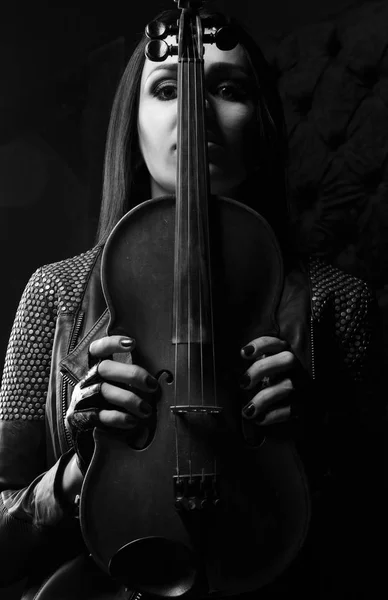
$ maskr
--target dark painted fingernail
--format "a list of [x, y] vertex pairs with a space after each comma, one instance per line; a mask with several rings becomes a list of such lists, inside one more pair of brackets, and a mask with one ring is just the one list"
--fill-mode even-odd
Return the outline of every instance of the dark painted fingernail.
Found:
[[124, 348], [128, 349], [135, 344], [135, 340], [131, 338], [125, 338], [120, 341], [120, 345]]
[[249, 404], [243, 408], [243, 412], [246, 417], [251, 417], [254, 415], [255, 411], [255, 406], [251, 403]]
[[158, 387], [158, 381], [153, 377], [149, 375], [146, 378], [146, 385], [152, 390], [156, 390]]
[[139, 407], [141, 412], [145, 415], [148, 416], [150, 416], [152, 412], [152, 407], [147, 403], [141, 403]]
[[244, 346], [242, 350], [245, 356], [248, 357], [253, 355], [255, 351], [255, 347], [253, 345], [249, 344], [250, 345]]
[[244, 374], [240, 379], [240, 387], [242, 387], [244, 389], [248, 387], [251, 381], [250, 377], [248, 374]]

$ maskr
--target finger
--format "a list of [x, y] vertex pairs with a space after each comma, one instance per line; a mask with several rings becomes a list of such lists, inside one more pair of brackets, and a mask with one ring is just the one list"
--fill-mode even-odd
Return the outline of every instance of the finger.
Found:
[[298, 363], [294, 354], [286, 350], [273, 355], [262, 358], [253, 362], [242, 377], [240, 384], [242, 388], [248, 390], [255, 387], [265, 377], [272, 377], [294, 369]]
[[150, 416], [152, 412], [152, 407], [144, 400], [131, 391], [123, 389], [105, 382], [101, 385], [101, 395], [111, 404], [118, 407], [131, 414], [140, 418], [146, 418]]
[[135, 340], [132, 338], [124, 336], [117, 336], [113, 335], [111, 336], [106, 336], [92, 342], [89, 347], [89, 353], [92, 357], [99, 358], [105, 358], [110, 356], [115, 353], [126, 352], [135, 348]]
[[243, 408], [242, 413], [245, 418], [255, 420], [259, 418], [264, 418], [268, 412], [280, 408], [280, 404], [284, 405], [284, 402], [294, 389], [291, 379], [287, 378], [269, 387], [263, 389], [251, 399], [251, 401]]
[[288, 343], [284, 340], [275, 337], [269, 336], [263, 336], [253, 340], [246, 345], [241, 349], [241, 357], [248, 359], [253, 359], [258, 357], [264, 354], [271, 354], [278, 353], [284, 350], [288, 347]]
[[133, 429], [139, 423], [139, 419], [133, 415], [121, 411], [111, 410], [104, 410], [99, 411], [99, 419], [102, 424], [111, 427], [122, 429]]
[[285, 407], [280, 407], [273, 410], [262, 417], [265, 417], [255, 421], [259, 426], [279, 424], [291, 420], [291, 409], [290, 405]]
[[148, 393], [155, 391], [158, 387], [158, 381], [153, 377], [143, 368], [137, 365], [121, 363], [117, 361], [108, 360], [104, 360], [99, 364], [98, 371], [100, 377], [107, 381], [125, 384], [131, 386]]

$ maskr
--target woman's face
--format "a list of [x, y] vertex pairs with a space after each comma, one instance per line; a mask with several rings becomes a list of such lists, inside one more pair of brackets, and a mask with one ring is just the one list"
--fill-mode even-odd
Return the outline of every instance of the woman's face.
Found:
[[[245, 144], [254, 133], [255, 108], [253, 79], [245, 53], [240, 45], [229, 51], [221, 51], [214, 45], [206, 44], [204, 59], [206, 105], [206, 125], [208, 137], [208, 154], [211, 190], [212, 194], [233, 196], [233, 192], [246, 178], [247, 172]], [[151, 189], [152, 197], [175, 193], [177, 153], [177, 56], [167, 58], [163, 63], [152, 62], [146, 59], [141, 80], [140, 97], [138, 117], [138, 131], [140, 148], [151, 178]], [[176, 42], [172, 37], [166, 40], [170, 45]]]

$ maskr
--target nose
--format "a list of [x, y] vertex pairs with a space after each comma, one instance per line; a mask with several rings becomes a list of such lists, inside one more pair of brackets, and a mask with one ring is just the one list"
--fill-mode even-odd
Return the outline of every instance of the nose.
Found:
[[220, 139], [220, 129], [217, 116], [218, 117], [216, 108], [213, 103], [211, 98], [206, 93], [205, 98], [205, 120], [206, 126], [208, 133], [208, 137], [213, 136], [211, 141], [216, 141]]
[[217, 122], [217, 112], [213, 102], [212, 101], [208, 94], [205, 94], [205, 117], [208, 124], [216, 124]]
[[209, 98], [209, 94], [205, 94], [205, 108], [206, 114], [210, 114], [208, 113], [213, 112], [214, 114], [214, 108], [210, 99]]

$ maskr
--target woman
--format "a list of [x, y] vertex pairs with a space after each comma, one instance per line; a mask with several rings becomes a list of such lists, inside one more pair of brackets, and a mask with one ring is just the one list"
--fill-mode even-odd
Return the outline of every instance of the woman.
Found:
[[[129, 62], [116, 94], [107, 138], [103, 198], [97, 247], [81, 255], [61, 262], [45, 266], [32, 275], [19, 305], [7, 353], [0, 399], [0, 458], [1, 512], [0, 529], [1, 583], [5, 585], [25, 577], [39, 579], [84, 549], [75, 509], [92, 447], [89, 430], [96, 424], [129, 431], [148, 419], [154, 409], [159, 381], [141, 366], [119, 358], [136, 349], [136, 341], [129, 336], [105, 336], [108, 317], [100, 279], [101, 252], [112, 228], [129, 209], [143, 200], [175, 192], [176, 148], [177, 140], [176, 57], [170, 57], [161, 65], [144, 58], [145, 38], [141, 40]], [[297, 413], [308, 425], [298, 439], [314, 493], [324, 496], [324, 475], [337, 464], [330, 455], [342, 449], [339, 432], [346, 421], [350, 426], [346, 431], [348, 443], [361, 430], [361, 415], [369, 411], [362, 390], [374, 360], [374, 300], [366, 284], [316, 259], [301, 263], [292, 251], [286, 234], [287, 212], [285, 177], [285, 131], [280, 104], [268, 67], [253, 40], [236, 24], [239, 44], [228, 52], [207, 44], [205, 56], [206, 112], [209, 142], [209, 168], [212, 193], [234, 198], [251, 205], [267, 218], [283, 247], [287, 271], [286, 292], [283, 296], [284, 337], [265, 336], [245, 341], [244, 348], [230, 348], [245, 366], [241, 371], [241, 385], [247, 392], [247, 401], [241, 415], [263, 429], [290, 420], [297, 401]], [[295, 590], [307, 596], [317, 584], [318, 566], [307, 582], [303, 563], [268, 588], [268, 595]], [[339, 482], [339, 504], [346, 504], [349, 474]], [[163, 20], [170, 23], [177, 19], [176, 10], [163, 13]], [[287, 325], [295, 317], [301, 324], [297, 334]], [[332, 382], [342, 397], [333, 403]], [[310, 336], [314, 334], [314, 357]], [[347, 473], [340, 464], [340, 477]], [[323, 514], [328, 522], [332, 513]]]

